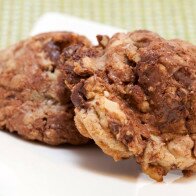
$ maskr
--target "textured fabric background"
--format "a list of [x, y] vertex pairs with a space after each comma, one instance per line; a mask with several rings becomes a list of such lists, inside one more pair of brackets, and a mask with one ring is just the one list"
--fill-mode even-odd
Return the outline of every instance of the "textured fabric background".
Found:
[[3, 48], [23, 38], [27, 37], [35, 21], [43, 14], [51, 11], [64, 13], [95, 21], [120, 27], [127, 29], [131, 31], [137, 29], [148, 29], [157, 32], [167, 38], [181, 38], [192, 42], [196, 45], [196, 0], [0, 0], [0, 48]]

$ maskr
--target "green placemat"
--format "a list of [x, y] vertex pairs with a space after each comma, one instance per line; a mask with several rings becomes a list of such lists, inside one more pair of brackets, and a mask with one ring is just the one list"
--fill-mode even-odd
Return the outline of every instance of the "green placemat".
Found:
[[167, 38], [181, 38], [192, 42], [196, 45], [196, 0], [0, 0], [0, 48], [5, 47], [23, 38], [27, 37], [35, 21], [44, 13], [54, 11], [74, 15], [79, 17], [96, 21], [103, 23], [108, 24], [127, 29], [131, 31], [137, 29], [148, 29], [157, 32]]

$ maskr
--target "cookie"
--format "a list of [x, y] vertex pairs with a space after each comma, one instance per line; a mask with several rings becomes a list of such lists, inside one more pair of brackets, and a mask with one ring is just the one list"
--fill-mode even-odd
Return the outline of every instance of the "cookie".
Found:
[[[75, 119], [76, 125], [80, 132], [85, 136], [91, 138], [101, 147], [103, 151], [117, 160], [134, 156], [142, 168], [144, 172], [157, 181], [163, 181], [163, 176], [173, 169], [177, 169], [181, 170], [186, 174], [196, 171], [196, 147], [195, 143], [196, 139], [196, 46], [181, 40], [165, 40], [157, 34], [143, 30], [130, 33], [120, 33], [116, 34], [110, 39], [106, 36], [98, 36], [99, 46], [93, 47], [81, 47], [74, 51], [71, 58], [65, 63], [69, 70], [64, 69], [65, 75], [69, 74], [70, 76], [66, 78], [66, 84], [72, 91], [71, 99], [75, 106]], [[74, 78], [71, 82], [68, 78]]]
[[24, 138], [30, 140], [37, 140], [52, 145], [56, 145], [64, 143], [77, 144], [87, 143], [88, 139], [82, 136], [76, 129], [73, 118], [74, 116], [74, 110], [73, 105], [70, 100], [70, 90], [64, 86], [65, 77], [59, 69], [59, 57], [63, 50], [71, 45], [79, 44], [82, 45], [90, 45], [90, 42], [84, 37], [73, 33], [65, 32], [55, 32], [49, 33], [41, 34], [20, 42], [0, 52], [0, 128], [11, 132], [15, 132]]

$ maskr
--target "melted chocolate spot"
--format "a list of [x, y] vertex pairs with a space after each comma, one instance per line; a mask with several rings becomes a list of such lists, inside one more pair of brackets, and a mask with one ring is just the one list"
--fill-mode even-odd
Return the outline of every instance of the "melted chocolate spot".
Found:
[[71, 99], [75, 107], [77, 107], [82, 108], [87, 106], [86, 101], [87, 101], [85, 96], [84, 81], [82, 81], [76, 85], [73, 89], [71, 97]]

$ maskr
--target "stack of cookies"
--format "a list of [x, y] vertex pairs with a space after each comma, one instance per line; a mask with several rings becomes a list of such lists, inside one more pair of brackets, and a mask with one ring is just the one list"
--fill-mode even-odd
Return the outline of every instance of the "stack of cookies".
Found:
[[181, 40], [166, 40], [155, 33], [143, 30], [130, 33], [118, 33], [110, 38], [106, 36], [97, 35], [98, 45], [92, 45], [87, 38], [73, 33], [63, 32], [46, 33], [28, 39], [0, 52], [0, 128], [11, 132], [15, 132], [27, 139], [36, 140], [53, 145], [65, 143], [76, 144], [85, 144], [91, 139], [108, 155], [117, 160], [127, 159], [134, 157], [141, 166], [142, 170], [152, 178], [158, 181], [162, 181], [164, 176], [172, 169], [181, 169], [186, 176], [196, 171], [196, 46]]

